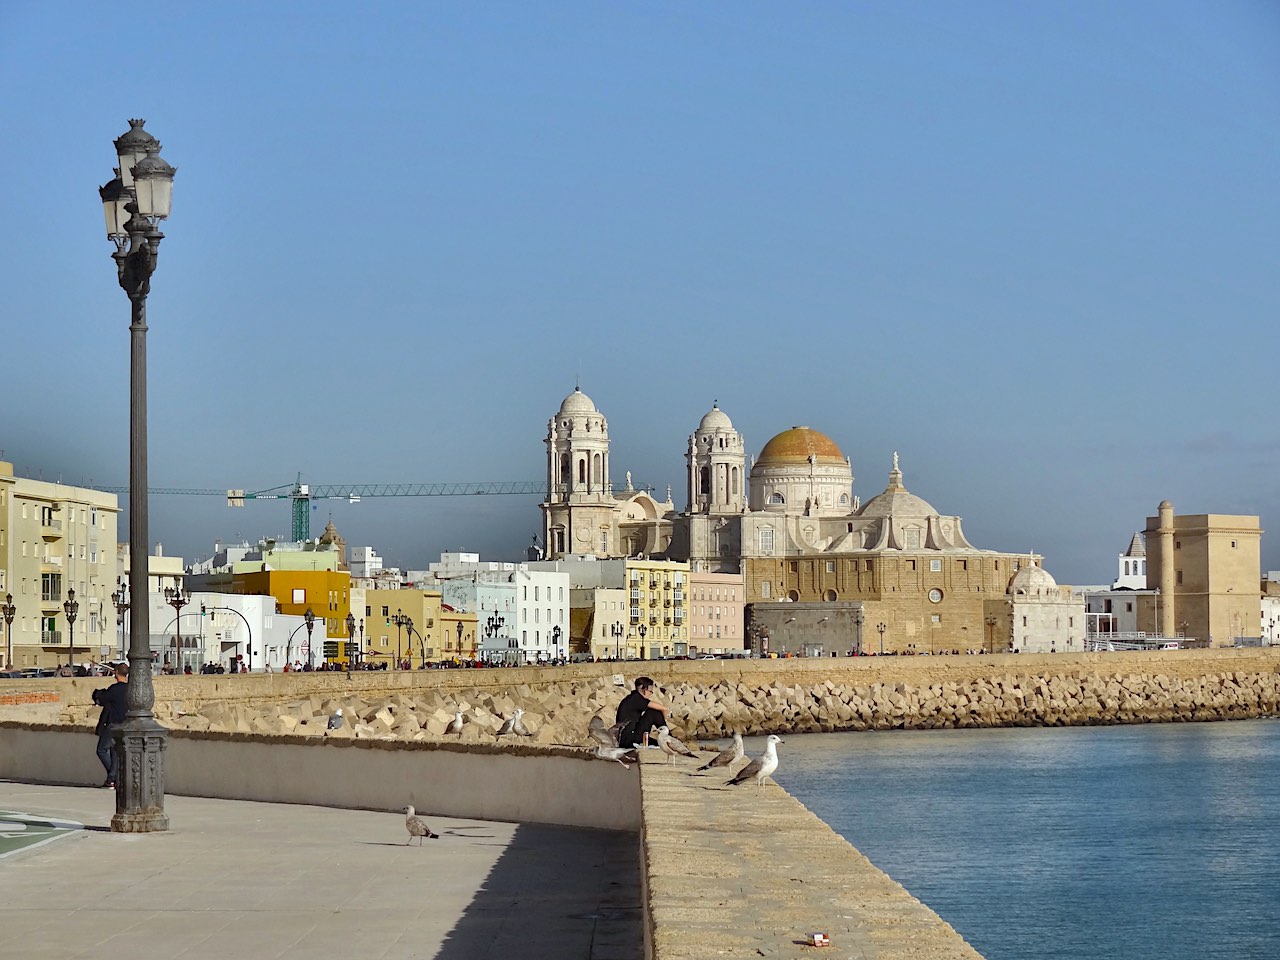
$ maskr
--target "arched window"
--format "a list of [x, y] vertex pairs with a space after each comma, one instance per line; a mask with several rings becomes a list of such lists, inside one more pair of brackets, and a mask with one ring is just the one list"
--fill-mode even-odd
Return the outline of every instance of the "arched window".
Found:
[[563, 484], [570, 482], [572, 476], [570, 458], [568, 454], [564, 454], [561, 458], [560, 463], [560, 482]]
[[836, 591], [832, 590], [828, 590], [825, 594], [825, 600], [829, 602], [833, 602], [837, 600], [837, 595]]
[[779, 492], [774, 492], [769, 495], [768, 502], [769, 505], [783, 505], [785, 502], [783, 495]]
[[740, 473], [739, 468], [735, 466], [731, 470], [730, 476], [731, 494], [736, 496], [739, 492], [739, 487]]
[[704, 466], [699, 469], [700, 481], [699, 479], [699, 486], [701, 494], [706, 495], [710, 495], [710, 473], [708, 467]]
[[585, 457], [578, 461], [578, 483], [582, 484], [586, 484], [587, 468]]

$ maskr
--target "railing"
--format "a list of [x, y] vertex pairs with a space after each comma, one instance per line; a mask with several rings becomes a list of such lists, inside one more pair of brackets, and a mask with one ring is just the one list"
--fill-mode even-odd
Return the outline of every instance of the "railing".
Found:
[[46, 531], [51, 531], [60, 534], [63, 529], [63, 524], [61, 520], [55, 519], [50, 519], [42, 521], [42, 528]]
[[61, 643], [61, 630], [42, 630], [41, 643], [45, 645], [57, 644]]

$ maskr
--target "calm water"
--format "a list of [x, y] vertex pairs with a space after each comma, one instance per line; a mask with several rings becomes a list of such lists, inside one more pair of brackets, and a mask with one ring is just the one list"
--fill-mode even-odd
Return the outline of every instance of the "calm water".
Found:
[[[834, 734], [789, 737], [780, 749], [778, 781], [873, 861], [954, 926], [988, 960], [1277, 960], [1280, 952], [1280, 721], [1258, 721], [1086, 728]], [[752, 756], [761, 752], [758, 741], [747, 746]]]

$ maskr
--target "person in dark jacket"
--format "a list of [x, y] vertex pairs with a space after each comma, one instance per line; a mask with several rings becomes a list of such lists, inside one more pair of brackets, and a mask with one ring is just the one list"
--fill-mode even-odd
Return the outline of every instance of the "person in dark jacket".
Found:
[[648, 745], [650, 731], [667, 723], [668, 708], [653, 697], [656, 684], [650, 677], [639, 677], [634, 682], [635, 689], [620, 703], [614, 721], [623, 724], [618, 735], [618, 745], [625, 747]]
[[101, 785], [105, 788], [115, 788], [118, 775], [118, 759], [115, 754], [112, 728], [124, 722], [126, 716], [129, 664], [124, 661], [115, 667], [115, 683], [108, 688], [96, 689], [92, 692], [93, 702], [102, 708], [96, 728], [98, 736], [97, 756], [106, 771], [106, 781]]

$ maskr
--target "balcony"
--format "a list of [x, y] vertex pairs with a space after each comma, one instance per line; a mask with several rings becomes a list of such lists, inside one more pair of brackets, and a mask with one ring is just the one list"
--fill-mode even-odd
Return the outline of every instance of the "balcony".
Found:
[[61, 520], [55, 519], [47, 519], [42, 521], [41, 528], [41, 534], [44, 540], [50, 541], [61, 539], [63, 535], [63, 524]]
[[672, 622], [672, 617], [668, 615], [664, 618], [663, 622], [669, 626]]
[[656, 607], [657, 603], [657, 597], [649, 599], [649, 605], [651, 608]]
[[649, 590], [656, 590], [658, 587], [659, 581], [655, 579], [651, 579], [649, 582]]
[[669, 608], [672, 606], [672, 602], [670, 598], [666, 598], [663, 602], [663, 606]]
[[684, 598], [683, 591], [677, 589], [674, 594], [674, 599], [677, 604], [683, 603]]
[[63, 565], [63, 556], [54, 554], [41, 558], [40, 562], [44, 566], [48, 566], [61, 569]]
[[656, 613], [651, 613], [649, 619], [649, 624], [655, 624], [659, 621]]
[[61, 630], [42, 630], [41, 635], [41, 643], [44, 645], [57, 645], [61, 644]]

